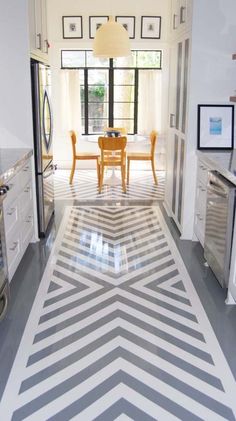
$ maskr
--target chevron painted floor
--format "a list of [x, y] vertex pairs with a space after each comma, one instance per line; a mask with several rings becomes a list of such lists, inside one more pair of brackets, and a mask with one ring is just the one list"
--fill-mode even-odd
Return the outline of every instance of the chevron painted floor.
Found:
[[[60, 199], [97, 200], [111, 199], [116, 200], [124, 199], [145, 200], [163, 200], [164, 196], [164, 189], [165, 171], [157, 171], [158, 179], [159, 183], [157, 187], [153, 182], [152, 171], [132, 171], [130, 177], [130, 184], [127, 189], [127, 193], [125, 195], [122, 191], [121, 184], [114, 187], [108, 186], [104, 186], [101, 194], [98, 193], [97, 178], [96, 170], [84, 170], [76, 171], [74, 177], [73, 184], [69, 186], [69, 177], [70, 171], [66, 170], [57, 170], [54, 177], [54, 193], [52, 190], [48, 190], [48, 194], [56, 199]], [[111, 176], [109, 171], [108, 171], [107, 177]], [[51, 189], [50, 185], [47, 189]]]
[[67, 207], [58, 235], [37, 294], [0, 406], [0, 420], [59, 421], [71, 420], [86, 421], [136, 420], [141, 421], [152, 420], [219, 421], [236, 419], [235, 381], [162, 215], [158, 207]]

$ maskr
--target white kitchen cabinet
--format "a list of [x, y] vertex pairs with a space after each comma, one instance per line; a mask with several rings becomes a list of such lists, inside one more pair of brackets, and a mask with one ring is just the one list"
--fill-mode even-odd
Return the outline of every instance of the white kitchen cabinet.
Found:
[[31, 57], [44, 62], [47, 62], [48, 58], [48, 49], [49, 45], [47, 31], [47, 15], [46, 0], [28, 0], [29, 18], [29, 29], [30, 45], [30, 49]]
[[186, 124], [187, 112], [188, 90], [189, 55], [189, 38], [185, 36], [182, 40], [176, 41], [172, 44], [170, 55], [170, 63], [169, 100], [169, 126], [167, 140], [167, 163], [165, 197], [165, 203], [169, 213], [172, 216], [181, 233], [182, 227], [182, 213], [183, 199], [184, 177], [184, 170], [186, 150]]
[[27, 247], [33, 236], [34, 232], [33, 202], [32, 189], [32, 171], [30, 158], [19, 170], [16, 175], [8, 181], [9, 190], [3, 204], [4, 220], [6, 244], [8, 273], [9, 281], [11, 280], [20, 262]]
[[212, 168], [202, 160], [200, 158], [198, 161], [197, 177], [196, 194], [195, 208], [194, 223], [194, 231], [202, 246], [204, 247], [205, 233], [206, 208], [207, 196], [207, 191], [208, 173]]

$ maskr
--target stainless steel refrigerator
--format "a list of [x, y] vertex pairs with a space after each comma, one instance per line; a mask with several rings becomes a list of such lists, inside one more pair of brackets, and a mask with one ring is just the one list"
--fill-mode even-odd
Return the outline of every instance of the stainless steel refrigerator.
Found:
[[39, 236], [41, 237], [45, 236], [48, 227], [52, 216], [54, 212], [54, 205], [53, 178], [55, 167], [53, 161], [52, 141], [53, 131], [53, 127], [51, 103], [50, 99], [51, 95], [51, 72], [50, 67], [36, 61], [32, 60], [31, 65], [32, 93], [33, 116], [34, 134], [35, 167], [36, 171], [37, 206], [38, 210], [38, 220]]

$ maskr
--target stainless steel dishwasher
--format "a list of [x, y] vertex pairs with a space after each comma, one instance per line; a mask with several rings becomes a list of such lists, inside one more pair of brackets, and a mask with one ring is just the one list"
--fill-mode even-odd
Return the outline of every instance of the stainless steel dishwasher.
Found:
[[236, 187], [222, 176], [216, 171], [210, 171], [208, 176], [207, 199], [205, 234], [204, 255], [208, 263], [222, 287], [226, 289], [228, 285], [231, 253], [233, 229], [234, 225], [235, 203], [235, 195]]

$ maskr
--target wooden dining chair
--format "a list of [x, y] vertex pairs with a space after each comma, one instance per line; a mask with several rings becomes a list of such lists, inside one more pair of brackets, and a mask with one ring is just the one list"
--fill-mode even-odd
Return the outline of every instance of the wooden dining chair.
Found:
[[86, 152], [82, 153], [81, 151], [79, 154], [76, 150], [76, 146], [77, 138], [75, 131], [72, 130], [68, 133], [70, 133], [72, 148], [72, 166], [71, 170], [69, 183], [72, 184], [77, 160], [96, 160], [97, 174], [98, 182], [99, 184], [99, 173], [100, 175], [99, 166], [99, 161], [100, 155], [95, 153]]
[[130, 163], [131, 160], [137, 161], [141, 160], [142, 161], [151, 161], [152, 170], [153, 174], [154, 181], [156, 185], [158, 184], [158, 180], [155, 171], [155, 150], [157, 139], [157, 132], [153, 130], [150, 134], [150, 152], [148, 153], [143, 153], [139, 152], [129, 153], [127, 155], [127, 184], [129, 184]]
[[126, 184], [125, 180], [126, 174], [126, 149], [127, 139], [125, 136], [117, 137], [109, 137], [101, 136], [98, 140], [98, 144], [101, 151], [101, 156], [99, 166], [100, 170], [99, 183], [99, 193], [101, 193], [102, 188], [103, 184], [104, 172], [104, 168], [109, 167], [120, 166], [121, 170], [121, 178], [123, 191], [126, 192]]

